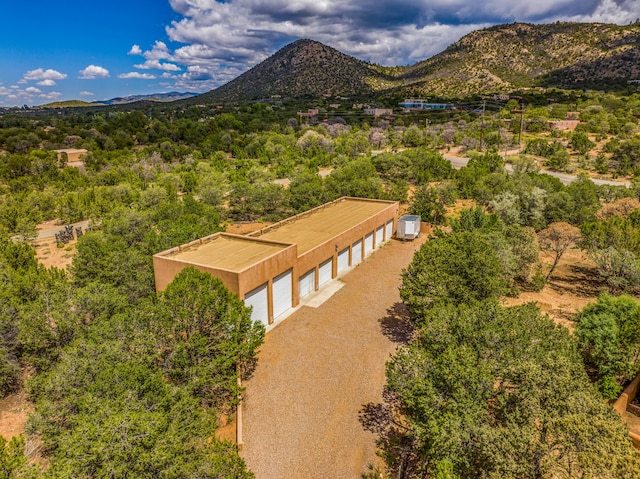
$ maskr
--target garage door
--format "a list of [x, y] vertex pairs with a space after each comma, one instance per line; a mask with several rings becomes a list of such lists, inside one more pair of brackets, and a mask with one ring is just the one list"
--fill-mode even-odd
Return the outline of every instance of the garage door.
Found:
[[354, 265], [359, 264], [362, 260], [362, 240], [360, 240], [352, 244], [352, 265]]
[[373, 241], [374, 233], [372, 232], [365, 236], [364, 251], [365, 257], [369, 255], [373, 250]]
[[300, 299], [310, 294], [315, 291], [315, 268], [309, 271], [299, 278], [299, 291]]
[[385, 226], [386, 229], [385, 234], [386, 239], [389, 240], [392, 238], [393, 232], [393, 220], [387, 222]]
[[274, 320], [287, 311], [292, 307], [292, 271], [291, 269], [283, 273], [273, 279], [273, 312]]
[[258, 321], [268, 325], [268, 310], [267, 287], [267, 283], [262, 285], [247, 293], [245, 296], [244, 302], [247, 307], [252, 307], [251, 318], [254, 321]]
[[383, 234], [384, 236], [384, 228], [385, 227], [381, 226], [375, 230], [375, 244], [376, 248], [381, 247], [384, 241]]
[[332, 258], [329, 259], [322, 263], [319, 268], [319, 278], [318, 283], [319, 287], [329, 282], [332, 278]]
[[338, 274], [348, 269], [349, 265], [349, 246], [338, 253], [338, 259], [337, 268]]

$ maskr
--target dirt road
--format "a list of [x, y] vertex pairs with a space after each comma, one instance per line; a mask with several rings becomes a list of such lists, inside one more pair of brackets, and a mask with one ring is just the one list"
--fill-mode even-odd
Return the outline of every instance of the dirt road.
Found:
[[244, 448], [242, 455], [258, 479], [358, 478], [368, 465], [377, 461], [374, 435], [364, 430], [357, 417], [362, 406], [370, 402], [380, 402], [385, 381], [385, 361], [407, 337], [406, 328], [392, 311], [399, 301], [400, 270], [408, 265], [419, 246], [424, 240], [424, 236], [413, 242], [391, 241], [344, 277], [345, 286], [318, 308], [302, 307], [267, 335], [254, 376], [245, 384], [247, 388], [244, 411]]

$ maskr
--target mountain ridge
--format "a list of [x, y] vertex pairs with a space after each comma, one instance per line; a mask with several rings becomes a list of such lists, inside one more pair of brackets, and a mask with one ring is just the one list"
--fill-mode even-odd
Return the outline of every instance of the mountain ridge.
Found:
[[197, 97], [198, 101], [229, 102], [262, 99], [277, 95], [285, 97], [356, 96], [387, 94], [451, 97], [501, 92], [530, 87], [591, 88], [618, 89], [624, 87], [629, 80], [640, 79], [640, 24], [620, 25], [597, 23], [556, 22], [549, 24], [514, 23], [493, 26], [469, 33], [437, 55], [408, 66], [386, 67], [362, 61], [321, 43], [307, 39], [298, 40], [284, 47], [265, 60], [225, 85]]

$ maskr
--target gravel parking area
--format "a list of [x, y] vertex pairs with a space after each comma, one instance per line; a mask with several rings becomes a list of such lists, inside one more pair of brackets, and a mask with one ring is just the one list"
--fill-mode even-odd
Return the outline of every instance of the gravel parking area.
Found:
[[378, 462], [374, 434], [364, 430], [357, 415], [365, 403], [381, 402], [385, 376], [385, 362], [403, 340], [403, 326], [394, 312], [400, 300], [398, 291], [401, 270], [409, 264], [415, 252], [425, 240], [424, 236], [412, 242], [391, 241], [343, 277], [345, 285], [318, 308], [302, 307], [268, 334], [259, 354], [257, 367], [252, 378], [247, 382], [244, 406], [244, 447], [242, 455], [258, 479], [359, 478], [369, 464]]

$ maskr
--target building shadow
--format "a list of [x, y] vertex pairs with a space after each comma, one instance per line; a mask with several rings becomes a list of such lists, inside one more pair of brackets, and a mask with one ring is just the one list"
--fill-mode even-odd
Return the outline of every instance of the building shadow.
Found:
[[407, 344], [414, 334], [415, 328], [409, 320], [409, 314], [405, 304], [397, 301], [392, 307], [387, 310], [387, 315], [378, 320], [380, 324], [382, 334], [393, 342], [399, 344]]

